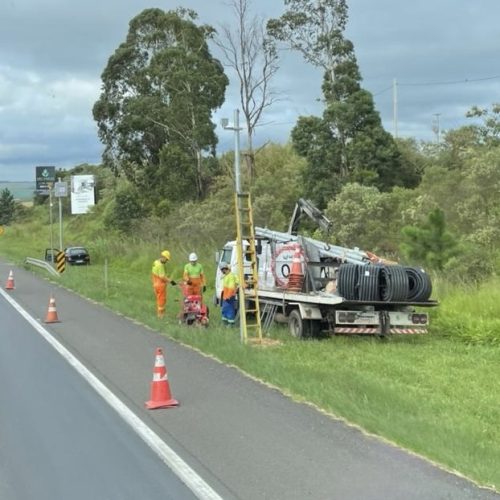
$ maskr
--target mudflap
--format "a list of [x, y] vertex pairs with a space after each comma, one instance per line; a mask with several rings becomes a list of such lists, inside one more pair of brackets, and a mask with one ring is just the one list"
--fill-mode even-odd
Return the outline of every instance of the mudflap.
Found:
[[380, 311], [379, 313], [380, 333], [380, 337], [383, 338], [388, 337], [390, 334], [390, 316], [388, 312], [386, 311]]

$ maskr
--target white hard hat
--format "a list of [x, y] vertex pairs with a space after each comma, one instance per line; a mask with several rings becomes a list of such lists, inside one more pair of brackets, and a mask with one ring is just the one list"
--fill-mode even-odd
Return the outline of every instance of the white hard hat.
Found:
[[189, 255], [189, 260], [190, 262], [197, 261], [198, 259], [197, 255], [194, 252]]

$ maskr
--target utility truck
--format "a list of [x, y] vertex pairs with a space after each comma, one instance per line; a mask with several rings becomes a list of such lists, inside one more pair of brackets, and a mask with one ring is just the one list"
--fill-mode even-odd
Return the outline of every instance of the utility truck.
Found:
[[[258, 277], [256, 294], [252, 284], [245, 286], [245, 296], [250, 310], [254, 308], [251, 303], [257, 296], [263, 329], [268, 329], [273, 321], [288, 323], [291, 335], [301, 338], [329, 335], [366, 335], [387, 336], [393, 334], [426, 334], [430, 317], [422, 309], [437, 305], [436, 301], [430, 299], [432, 287], [428, 274], [421, 268], [400, 265], [358, 248], [346, 248], [297, 234], [299, 221], [305, 214], [324, 230], [329, 231], [332, 224], [309, 200], [300, 199], [296, 205], [287, 233], [255, 226], [255, 246], [257, 257]], [[238, 269], [236, 241], [228, 241], [217, 255], [218, 263], [227, 262], [236, 274]], [[247, 253], [250, 243], [243, 239], [244, 275], [251, 277], [251, 262]], [[216, 276], [216, 298], [217, 302], [222, 290], [222, 274], [218, 268]]]

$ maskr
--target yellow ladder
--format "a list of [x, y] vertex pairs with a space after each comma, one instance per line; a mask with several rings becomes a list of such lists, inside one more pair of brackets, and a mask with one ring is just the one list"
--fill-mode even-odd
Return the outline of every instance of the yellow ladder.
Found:
[[[262, 343], [262, 332], [260, 310], [258, 296], [258, 266], [256, 250], [253, 217], [250, 194], [248, 193], [235, 193], [235, 200], [237, 233], [237, 257], [240, 286], [239, 301], [240, 329], [242, 342], [247, 343], [249, 338], [254, 342]], [[246, 257], [246, 261], [250, 263], [251, 274], [245, 277], [245, 261], [244, 257]], [[243, 242], [248, 242], [245, 251], [245, 256], [243, 250]], [[247, 301], [250, 303], [247, 308]]]

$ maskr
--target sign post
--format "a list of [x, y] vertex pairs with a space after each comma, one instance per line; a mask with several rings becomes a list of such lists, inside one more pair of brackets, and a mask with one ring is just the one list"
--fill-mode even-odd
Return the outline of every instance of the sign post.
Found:
[[55, 183], [54, 188], [54, 195], [58, 198], [59, 212], [59, 250], [63, 251], [63, 236], [62, 215], [62, 204], [61, 197], [67, 197], [68, 193], [68, 186], [66, 182], [62, 182], [59, 177], [58, 182]]
[[[53, 238], [52, 215], [52, 188], [55, 181], [55, 166], [36, 166], [36, 194], [44, 196], [49, 196], [49, 210], [50, 232], [50, 248], [53, 249]], [[54, 264], [54, 256], [52, 251], [51, 263]]]
[[[50, 235], [50, 248], [52, 249], [54, 248], [53, 237], [53, 211], [52, 206], [53, 208], [52, 197], [52, 187], [50, 182], [49, 185], [49, 213]], [[52, 250], [51, 255], [51, 259], [53, 265], [54, 263], [54, 253]]]

